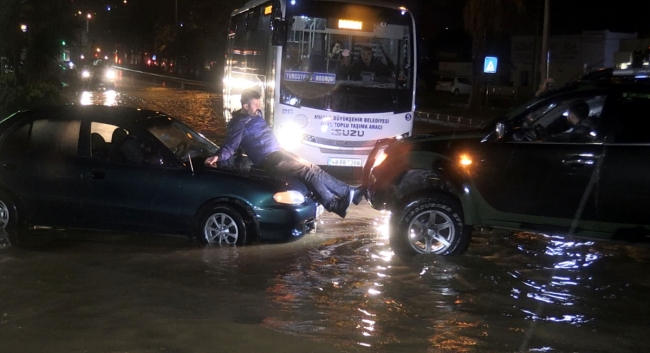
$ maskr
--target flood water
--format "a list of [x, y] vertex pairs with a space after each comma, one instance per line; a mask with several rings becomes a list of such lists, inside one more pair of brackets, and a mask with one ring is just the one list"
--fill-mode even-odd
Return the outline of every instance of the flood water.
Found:
[[387, 213], [373, 210], [366, 202], [352, 209], [345, 221], [326, 212], [315, 233], [287, 244], [255, 244], [245, 247], [205, 247], [192, 243], [186, 237], [41, 231], [5, 241], [0, 251], [0, 342], [3, 352], [452, 352], [644, 352], [650, 348], [648, 335], [650, 282], [647, 270], [650, 262], [649, 247], [575, 241], [541, 234], [476, 231], [468, 253], [458, 257], [418, 257], [403, 259], [394, 256], [387, 242]]
[[[178, 236], [50, 231], [43, 230], [20, 236], [0, 237], [0, 352], [373, 352], [649, 352], [650, 309], [647, 304], [650, 293], [650, 246], [581, 241], [550, 235], [477, 229], [467, 254], [455, 257], [427, 257], [399, 258], [393, 255], [387, 240], [388, 213], [375, 211], [365, 202], [351, 209], [345, 220], [325, 212], [315, 233], [287, 244], [255, 244], [244, 247], [204, 247]], [[97, 104], [135, 105], [170, 112], [217, 141], [225, 132], [218, 94], [119, 85], [117, 92], [97, 92], [75, 98]]]

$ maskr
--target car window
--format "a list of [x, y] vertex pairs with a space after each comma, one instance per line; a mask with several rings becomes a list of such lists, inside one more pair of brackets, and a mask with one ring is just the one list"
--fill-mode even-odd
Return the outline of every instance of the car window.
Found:
[[7, 153], [22, 155], [28, 154], [37, 158], [40, 156], [50, 158], [54, 156], [62, 157], [78, 155], [78, 148], [80, 125], [80, 121], [76, 120], [68, 121], [41, 119], [26, 123], [14, 130], [10, 134], [3, 143], [2, 150]]
[[624, 92], [620, 100], [620, 105], [616, 120], [612, 129], [612, 138], [607, 142], [622, 143], [650, 143], [650, 119], [649, 115], [650, 111], [650, 93], [632, 92]]
[[195, 157], [206, 158], [215, 154], [218, 148], [215, 144], [199, 134], [195, 132], [181, 122], [164, 118], [151, 119], [148, 128], [149, 132], [170, 150], [180, 159], [184, 161]]
[[[141, 165], [145, 163], [145, 158], [149, 155], [159, 151], [146, 137], [138, 135], [122, 127], [110, 124], [91, 122], [91, 155], [93, 159], [106, 162], [124, 163]], [[164, 163], [156, 163], [161, 165]]]
[[[607, 97], [606, 93], [598, 92], [598, 93], [569, 96], [565, 95], [549, 99], [527, 111], [519, 117], [514, 120], [511, 131], [513, 132], [510, 136], [510, 141], [535, 141], [558, 142], [602, 142], [604, 137], [600, 127], [603, 108]], [[573, 111], [580, 111], [581, 113], [576, 115]]]

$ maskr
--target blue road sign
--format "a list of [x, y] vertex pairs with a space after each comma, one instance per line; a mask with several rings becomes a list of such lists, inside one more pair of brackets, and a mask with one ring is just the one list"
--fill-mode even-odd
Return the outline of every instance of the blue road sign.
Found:
[[493, 57], [487, 56], [485, 57], [484, 66], [484, 73], [496, 73], [497, 69], [498, 57]]

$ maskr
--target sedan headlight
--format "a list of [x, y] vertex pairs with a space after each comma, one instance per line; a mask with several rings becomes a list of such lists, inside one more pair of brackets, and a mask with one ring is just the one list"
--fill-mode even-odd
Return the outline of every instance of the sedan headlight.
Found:
[[297, 205], [301, 204], [305, 202], [305, 198], [303, 194], [297, 191], [291, 190], [287, 191], [279, 192], [273, 195], [273, 197], [276, 202], [284, 204]]

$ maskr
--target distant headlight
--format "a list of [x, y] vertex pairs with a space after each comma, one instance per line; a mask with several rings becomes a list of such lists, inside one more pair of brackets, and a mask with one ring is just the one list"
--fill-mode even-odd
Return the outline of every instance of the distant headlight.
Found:
[[290, 190], [286, 191], [275, 193], [273, 197], [276, 202], [284, 204], [297, 205], [301, 204], [305, 202], [305, 198], [303, 194], [297, 191]]
[[110, 69], [106, 71], [105, 76], [106, 78], [111, 80], [115, 78], [116, 74], [114, 70]]
[[87, 70], [83, 70], [81, 75], [82, 75], [83, 78], [89, 78], [90, 76], [90, 72]]

